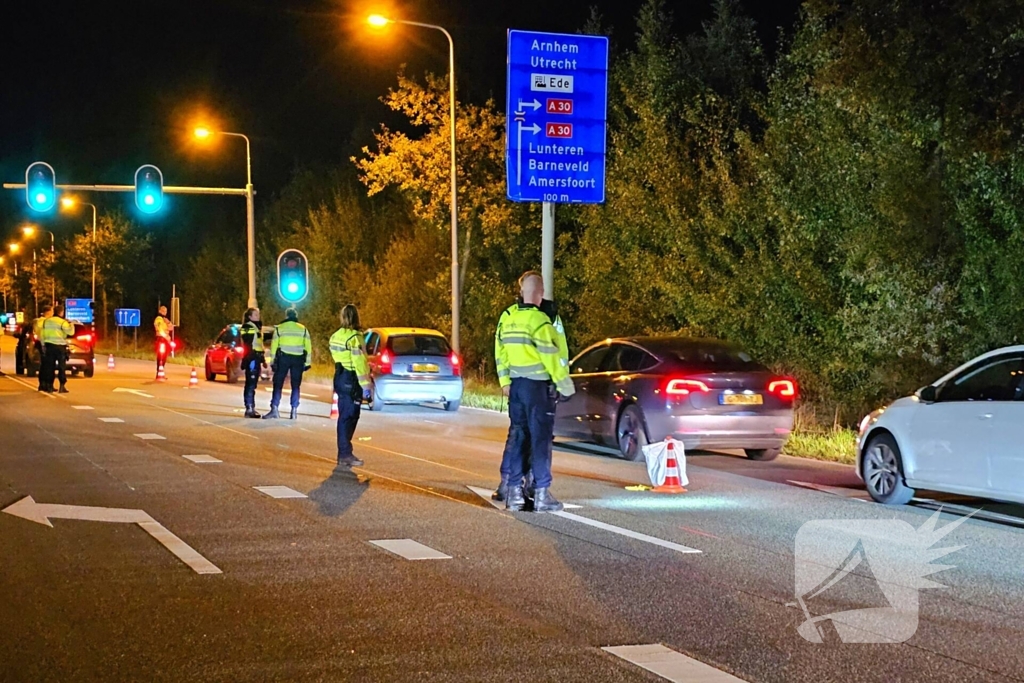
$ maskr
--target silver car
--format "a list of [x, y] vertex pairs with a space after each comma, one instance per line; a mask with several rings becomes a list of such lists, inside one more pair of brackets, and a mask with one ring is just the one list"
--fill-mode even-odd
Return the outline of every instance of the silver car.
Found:
[[463, 383], [460, 358], [450, 347], [446, 338], [436, 330], [407, 327], [389, 327], [366, 330], [365, 342], [373, 383], [371, 410], [382, 411], [387, 404], [441, 403], [447, 411], [454, 412], [459, 409], [463, 392]]
[[687, 449], [743, 449], [751, 460], [771, 460], [778, 456], [792, 429], [797, 386], [792, 378], [775, 375], [736, 346], [716, 340], [675, 337], [636, 337], [605, 340], [584, 350], [569, 365], [577, 394], [556, 406], [555, 436], [617, 446], [625, 459], [640, 460], [643, 445], [671, 436], [683, 442]]

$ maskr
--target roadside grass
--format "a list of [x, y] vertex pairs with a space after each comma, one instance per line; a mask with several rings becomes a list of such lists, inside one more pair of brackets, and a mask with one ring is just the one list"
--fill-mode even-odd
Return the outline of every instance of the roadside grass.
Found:
[[857, 435], [854, 430], [840, 427], [833, 427], [832, 429], [817, 431], [794, 430], [787, 441], [783, 449], [783, 453], [791, 456], [849, 464], [854, 464], [856, 456], [856, 443]]

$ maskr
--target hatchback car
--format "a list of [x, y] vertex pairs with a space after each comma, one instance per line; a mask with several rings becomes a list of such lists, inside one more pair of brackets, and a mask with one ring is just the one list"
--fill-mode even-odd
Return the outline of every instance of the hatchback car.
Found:
[[240, 326], [232, 324], [225, 327], [207, 349], [205, 356], [205, 377], [207, 381], [215, 381], [217, 375], [224, 375], [228, 383], [237, 383], [244, 373], [241, 367], [241, 361], [246, 351], [240, 335]]
[[73, 336], [68, 339], [68, 352], [67, 369], [73, 374], [81, 373], [88, 378], [93, 377], [95, 366], [94, 351], [97, 339], [92, 325], [79, 323], [74, 323], [75, 332]]
[[555, 436], [617, 446], [623, 457], [633, 460], [643, 459], [642, 448], [648, 443], [672, 437], [683, 442], [686, 448], [743, 449], [751, 460], [771, 460], [778, 456], [791, 431], [797, 387], [793, 379], [775, 375], [738, 348], [722, 341], [676, 337], [637, 337], [605, 340], [584, 350], [570, 363], [570, 374], [577, 390], [574, 396], [556, 405]]
[[1024, 345], [994, 350], [962, 365], [930, 385], [866, 416], [861, 422], [857, 453], [857, 471], [872, 498], [881, 503], [899, 505], [910, 502], [916, 488], [1024, 503]]
[[380, 411], [387, 404], [441, 403], [447, 411], [453, 412], [459, 409], [463, 392], [463, 382], [460, 358], [450, 347], [446, 338], [439, 332], [431, 329], [390, 327], [370, 329], [365, 333], [365, 343], [373, 384], [371, 410]]

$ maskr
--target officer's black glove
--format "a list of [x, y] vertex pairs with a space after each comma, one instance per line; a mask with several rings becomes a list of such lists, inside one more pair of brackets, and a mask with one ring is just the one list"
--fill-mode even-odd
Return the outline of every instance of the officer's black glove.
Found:
[[304, 371], [307, 372], [311, 369], [311, 366], [309, 365], [305, 365], [304, 367]]
[[364, 389], [362, 393], [362, 397], [364, 401], [370, 401], [372, 398], [372, 392], [368, 389]]

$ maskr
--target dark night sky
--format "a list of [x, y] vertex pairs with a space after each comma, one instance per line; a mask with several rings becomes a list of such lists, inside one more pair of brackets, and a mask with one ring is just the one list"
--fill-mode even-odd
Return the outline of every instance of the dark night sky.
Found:
[[[59, 182], [130, 184], [135, 167], [145, 162], [161, 166], [168, 184], [244, 186], [244, 147], [224, 140], [217, 149], [198, 151], [185, 135], [201, 110], [213, 114], [225, 129], [247, 133], [252, 139], [258, 211], [299, 166], [343, 163], [388, 115], [378, 98], [392, 85], [399, 65], [407, 62], [410, 73], [446, 71], [447, 45], [441, 33], [405, 28], [372, 35], [360, 19], [374, 10], [449, 27], [455, 38], [459, 97], [480, 101], [492, 95], [503, 105], [506, 28], [576, 32], [595, 5], [613, 28], [613, 41], [631, 44], [639, 0], [292, 0], [59, 0], [43, 3], [2, 0], [0, 4], [0, 57], [5, 68], [0, 99], [0, 175], [6, 183], [23, 181], [26, 164], [41, 158], [55, 167]], [[172, 210], [153, 222], [153, 229], [173, 229], [180, 221], [245, 219], [240, 198], [176, 198]], [[24, 219], [38, 220], [61, 238], [81, 223], [66, 216], [31, 217], [21, 194], [7, 189], [0, 198], [0, 238], [6, 239]], [[780, 25], [789, 30], [797, 15], [798, 0], [748, 0], [744, 7], [757, 20], [762, 38], [771, 50]], [[711, 0], [669, 1], [679, 33], [695, 31], [711, 14]], [[92, 195], [101, 209], [130, 205], [130, 195]]]

